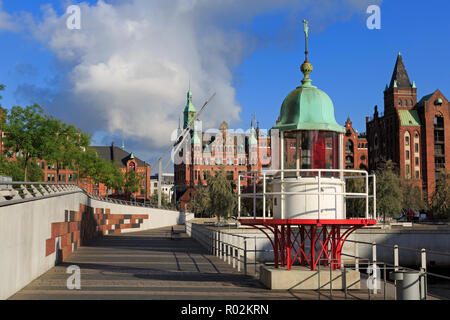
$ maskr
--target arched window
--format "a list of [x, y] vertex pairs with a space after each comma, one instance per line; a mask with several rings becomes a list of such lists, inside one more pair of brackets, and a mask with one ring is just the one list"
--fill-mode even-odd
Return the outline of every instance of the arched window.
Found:
[[135, 169], [135, 163], [134, 162], [130, 162], [129, 165], [129, 171], [135, 171], [136, 167]]
[[408, 105], [407, 100], [404, 100], [404, 105], [407, 106]]
[[347, 140], [345, 147], [345, 150], [346, 154], [353, 154], [354, 150], [354, 145], [352, 141], [351, 140]]
[[400, 98], [398, 101], [398, 105], [401, 106], [402, 106], [402, 101]]

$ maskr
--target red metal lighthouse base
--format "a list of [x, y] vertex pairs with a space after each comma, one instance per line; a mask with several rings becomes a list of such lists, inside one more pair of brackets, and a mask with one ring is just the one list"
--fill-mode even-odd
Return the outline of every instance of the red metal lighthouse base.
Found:
[[[251, 226], [263, 232], [269, 239], [273, 247], [275, 268], [278, 268], [280, 264], [288, 270], [297, 262], [303, 266], [308, 266], [314, 271], [321, 261], [325, 267], [331, 261], [333, 271], [341, 268], [341, 253], [344, 243], [350, 234], [354, 231], [365, 226], [376, 224], [376, 220], [372, 219], [319, 220], [293, 219], [239, 219], [240, 224]], [[341, 235], [341, 227], [347, 227], [347, 229]], [[274, 234], [272, 238], [266, 231], [268, 230]]]

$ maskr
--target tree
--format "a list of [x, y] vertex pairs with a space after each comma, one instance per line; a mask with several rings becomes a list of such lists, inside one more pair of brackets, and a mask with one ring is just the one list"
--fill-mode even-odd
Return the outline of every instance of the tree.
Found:
[[[165, 192], [161, 192], [161, 205], [162, 207], [166, 207], [170, 206], [170, 200], [168, 196]], [[154, 207], [158, 206], [158, 191], [156, 188], [150, 198], [150, 201], [151, 205], [156, 206]]]
[[[23, 159], [19, 159], [16, 161], [9, 161], [4, 157], [0, 155], [0, 175], [10, 176], [14, 181], [24, 181]], [[29, 163], [29, 170], [28, 180], [32, 182], [39, 182], [44, 180], [44, 174], [40, 167], [34, 162]]]
[[439, 174], [439, 178], [437, 179], [436, 184], [435, 190], [432, 196], [431, 203], [431, 210], [437, 217], [442, 219], [446, 219], [450, 218], [450, 171], [441, 170]]
[[126, 195], [130, 200], [131, 198], [131, 194], [137, 192], [139, 189], [139, 177], [136, 173], [135, 171], [128, 171], [124, 176], [124, 183], [123, 188]]
[[232, 211], [236, 208], [237, 198], [232, 188], [232, 181], [228, 180], [225, 171], [223, 167], [220, 170], [215, 172], [215, 176], [211, 176], [207, 179], [208, 183], [211, 202], [211, 213], [216, 214], [219, 222], [221, 217], [227, 218], [231, 216]]
[[413, 210], [418, 210], [420, 211], [428, 209], [426, 203], [423, 199], [422, 193], [420, 188], [417, 186], [412, 186], [407, 182], [409, 181], [403, 181], [402, 191], [403, 195], [403, 201], [402, 205], [403, 209], [408, 211]]
[[193, 195], [189, 204], [189, 210], [195, 214], [205, 216], [209, 215], [211, 211], [211, 200], [209, 186], [199, 186]]
[[53, 137], [51, 136], [51, 131], [46, 128], [47, 123], [42, 109], [39, 105], [36, 104], [23, 108], [16, 106], [12, 108], [7, 118], [7, 122], [4, 129], [7, 133], [4, 143], [5, 149], [12, 151], [19, 155], [18, 158], [23, 158], [24, 181], [28, 181], [28, 171], [31, 161], [37, 159], [37, 158], [44, 159], [47, 152], [48, 143]]
[[383, 161], [376, 172], [376, 182], [377, 210], [378, 216], [389, 217], [399, 216], [402, 210], [403, 196], [401, 185], [401, 180], [396, 170], [395, 165], [391, 160]]
[[[347, 217], [364, 217], [366, 210], [366, 200], [362, 198], [346, 198], [346, 213]], [[365, 176], [361, 176], [361, 178], [352, 178], [346, 180], [346, 192], [351, 193], [365, 193], [366, 189], [365, 180]]]

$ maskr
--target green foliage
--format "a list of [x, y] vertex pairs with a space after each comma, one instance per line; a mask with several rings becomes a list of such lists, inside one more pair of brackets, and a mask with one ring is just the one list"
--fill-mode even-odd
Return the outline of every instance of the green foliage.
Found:
[[[253, 216], [253, 205], [254, 203], [252, 198], [241, 198], [241, 216]], [[266, 199], [266, 217], [270, 211], [273, 215], [273, 199], [268, 197]], [[256, 199], [256, 210], [257, 214], [262, 215], [263, 209], [263, 203], [262, 199]], [[256, 187], [256, 193], [263, 193], [263, 184], [259, 183]], [[273, 186], [270, 184], [266, 184], [266, 192], [273, 192]], [[253, 193], [253, 184], [251, 183], [247, 188], [246, 193]]]
[[[24, 171], [23, 159], [18, 159], [18, 161], [9, 161], [4, 157], [0, 155], [0, 175], [12, 177], [13, 181], [24, 181]], [[29, 163], [28, 180], [32, 182], [39, 182], [44, 180], [44, 174], [40, 167], [34, 162]]]
[[210, 216], [211, 211], [211, 200], [208, 186], [200, 186], [193, 195], [189, 204], [189, 210], [195, 214], [197, 215], [206, 216]]
[[[0, 85], [0, 91], [4, 91], [5, 89], [5, 85], [1, 84]], [[0, 100], [3, 98], [0, 94]], [[1, 103], [0, 106], [1, 108]]]
[[28, 169], [30, 164], [30, 160], [40, 158], [46, 153], [46, 141], [50, 139], [46, 134], [45, 119], [42, 108], [37, 104], [23, 108], [17, 106], [13, 107], [7, 117], [7, 122], [3, 128], [7, 132], [7, 136], [4, 140], [4, 148], [16, 153], [20, 152], [19, 158], [23, 158], [24, 181], [28, 181]]
[[[170, 205], [170, 200], [168, 196], [165, 192], [162, 192], [161, 195], [161, 206], [164, 207], [169, 207]], [[156, 188], [150, 198], [150, 201], [151, 205], [156, 206], [154, 207], [158, 206], [158, 191]]]
[[[346, 213], [347, 217], [364, 217], [366, 210], [366, 200], [362, 198], [347, 198], [346, 201]], [[361, 178], [352, 178], [346, 180], [346, 192], [353, 193], [365, 193], [365, 179], [362, 175]]]
[[402, 210], [403, 196], [401, 185], [401, 180], [396, 170], [394, 163], [390, 160], [382, 163], [376, 172], [376, 177], [377, 215], [381, 217], [393, 217], [400, 216]]
[[128, 171], [124, 176], [124, 182], [123, 187], [125, 194], [131, 198], [131, 194], [137, 192], [139, 189], [139, 184], [140, 180], [138, 175], [137, 175], [135, 171]]
[[403, 200], [402, 206], [404, 210], [417, 210], [422, 211], [427, 209], [427, 205], [423, 198], [421, 190], [418, 186], [412, 186], [407, 182], [409, 181], [404, 181], [402, 186]]
[[440, 173], [439, 177], [436, 182], [436, 186], [435, 191], [432, 196], [431, 203], [431, 210], [437, 218], [446, 219], [450, 219], [450, 171], [446, 171], [442, 170]]
[[234, 210], [236, 209], [237, 201], [237, 197], [232, 188], [232, 181], [228, 180], [225, 172], [223, 168], [220, 170], [215, 172], [215, 176], [209, 176], [207, 180], [209, 190], [210, 200], [210, 207], [213, 211], [210, 212], [216, 215], [219, 221], [221, 217], [225, 218], [229, 218]]

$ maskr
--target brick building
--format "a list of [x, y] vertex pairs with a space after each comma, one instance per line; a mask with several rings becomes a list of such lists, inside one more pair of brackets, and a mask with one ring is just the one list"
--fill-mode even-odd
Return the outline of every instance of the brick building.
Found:
[[[226, 171], [229, 180], [233, 181], [234, 186], [237, 187], [239, 174], [247, 172], [260, 170], [264, 166], [270, 164], [270, 137], [260, 131], [259, 126], [254, 127], [255, 121], [253, 119], [250, 131], [245, 132], [241, 130], [230, 130], [225, 120], [218, 130], [208, 130], [204, 133], [200, 128], [200, 123], [196, 123], [190, 133], [190, 139], [186, 139], [180, 147], [174, 166], [175, 199], [183, 210], [197, 187], [207, 185], [207, 177], [209, 173], [214, 177], [214, 173], [222, 168]], [[184, 114], [183, 129], [187, 128], [190, 122], [195, 118], [196, 110], [192, 102], [192, 94], [189, 89], [187, 96], [187, 103], [183, 113]], [[246, 187], [249, 181], [242, 179], [241, 186]]]
[[390, 83], [384, 91], [384, 115], [379, 113], [377, 105], [372, 118], [366, 117], [366, 128], [369, 145], [369, 166], [371, 170], [375, 169], [382, 159], [391, 160], [398, 165], [401, 177], [407, 180], [413, 185], [421, 188], [425, 199], [430, 199], [435, 189], [436, 179], [438, 178], [440, 169], [449, 168], [450, 158], [450, 130], [448, 124], [450, 120], [450, 107], [448, 101], [442, 93], [438, 90], [423, 97], [417, 103], [417, 90], [415, 82], [411, 83], [400, 53], [399, 52]]
[[360, 134], [355, 130], [353, 129], [351, 120], [348, 118], [345, 124], [345, 128], [346, 132], [344, 136], [344, 153], [345, 169], [366, 170], [368, 169], [368, 142], [364, 134]]

